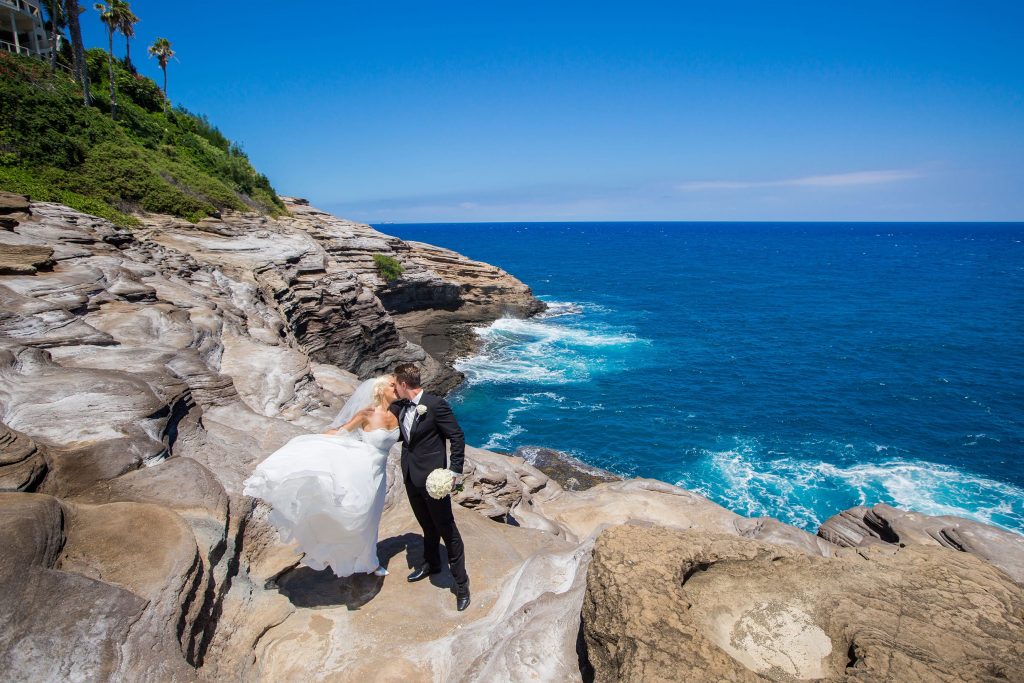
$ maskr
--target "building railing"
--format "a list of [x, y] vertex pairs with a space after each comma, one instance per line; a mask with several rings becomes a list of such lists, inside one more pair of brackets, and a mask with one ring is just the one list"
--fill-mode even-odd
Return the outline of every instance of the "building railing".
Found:
[[22, 45], [20, 46], [0, 40], [0, 50], [16, 54], [20, 54], [31, 57], [32, 53], [28, 46]]
[[24, 0], [0, 0], [0, 5], [6, 6], [22, 12], [33, 14], [38, 14], [39, 10], [39, 5], [36, 3]]
[[[34, 55], [26, 45], [19, 48], [13, 44], [0, 40], [0, 52], [8, 52], [14, 54], [19, 54], [31, 57], [34, 56], [45, 61], [50, 60], [50, 51], [46, 50], [43, 54]], [[59, 61], [55, 64], [57, 68], [73, 76], [73, 69], [67, 65]]]

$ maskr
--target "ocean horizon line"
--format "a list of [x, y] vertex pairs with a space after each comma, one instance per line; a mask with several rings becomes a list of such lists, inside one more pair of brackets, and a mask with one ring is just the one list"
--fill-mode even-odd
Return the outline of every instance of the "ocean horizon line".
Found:
[[700, 225], [736, 225], [759, 224], [794, 225], [819, 225], [823, 224], [834, 225], [930, 225], [934, 224], [951, 225], [1024, 225], [1024, 219], [1007, 221], [979, 220], [918, 220], [908, 221], [884, 220], [874, 221], [852, 220], [669, 220], [499, 220], [477, 221], [386, 221], [366, 222], [367, 225], [376, 226], [388, 225], [403, 226], [448, 225], [512, 225], [527, 224], [550, 225], [603, 224], [613, 225], [626, 224], [677, 224]]
[[479, 346], [455, 366], [469, 378], [454, 398], [468, 442], [512, 453], [521, 446], [544, 446], [621, 476], [651, 478], [697, 491], [737, 514], [774, 517], [813, 533], [824, 520], [850, 507], [881, 502], [936, 514], [953, 514], [1024, 532], [1024, 478], [1020, 473], [1022, 362], [1017, 330], [1021, 307], [1023, 225], [994, 223], [827, 223], [503, 222], [468, 224], [390, 224], [377, 228], [402, 239], [433, 244], [503, 268], [531, 287], [538, 299], [559, 304], [553, 315], [524, 320], [502, 319], [474, 330]]

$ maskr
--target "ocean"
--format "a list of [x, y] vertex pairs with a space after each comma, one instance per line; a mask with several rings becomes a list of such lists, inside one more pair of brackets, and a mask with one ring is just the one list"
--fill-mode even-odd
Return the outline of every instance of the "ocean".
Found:
[[812, 532], [829, 517], [851, 506], [884, 503], [929, 514], [955, 514], [1024, 533], [1024, 224], [876, 223], [490, 223], [486, 224], [389, 224], [376, 227], [399, 238], [433, 243], [498, 266], [526, 282], [550, 309], [535, 320], [502, 319], [479, 329], [480, 351], [457, 364], [468, 380], [450, 399], [471, 444], [503, 452], [534, 446], [553, 448], [620, 475], [654, 478], [693, 490], [744, 516], [769, 515]]

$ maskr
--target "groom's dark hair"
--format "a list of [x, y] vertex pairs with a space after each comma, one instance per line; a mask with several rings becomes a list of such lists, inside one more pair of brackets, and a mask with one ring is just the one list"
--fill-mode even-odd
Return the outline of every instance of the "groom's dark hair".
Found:
[[421, 387], [421, 379], [419, 367], [412, 363], [406, 363], [396, 367], [394, 373], [395, 378], [397, 382], [405, 384], [411, 388], [415, 389]]

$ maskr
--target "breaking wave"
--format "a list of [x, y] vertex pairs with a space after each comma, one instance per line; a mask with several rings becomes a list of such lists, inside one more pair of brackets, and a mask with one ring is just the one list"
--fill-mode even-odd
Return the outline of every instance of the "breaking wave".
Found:
[[502, 384], [523, 383], [545, 385], [555, 385], [586, 381], [595, 373], [614, 371], [626, 362], [629, 348], [646, 342], [632, 333], [619, 328], [591, 325], [586, 327], [573, 324], [572, 318], [582, 315], [585, 309], [583, 305], [566, 302], [548, 302], [549, 308], [543, 315], [532, 319], [501, 318], [489, 325], [475, 330], [481, 342], [477, 353], [456, 362], [455, 367], [466, 375], [470, 384]]
[[703, 451], [695, 464], [677, 480], [677, 485], [697, 491], [735, 512], [749, 516], [771, 516], [813, 532], [829, 517], [852, 506], [882, 503], [931, 515], [954, 515], [1018, 531], [1024, 529], [1024, 488], [949, 466], [921, 460], [898, 458], [842, 466], [828, 462], [787, 456], [777, 457], [761, 448], [756, 440], [737, 439], [734, 448], [718, 451]]

